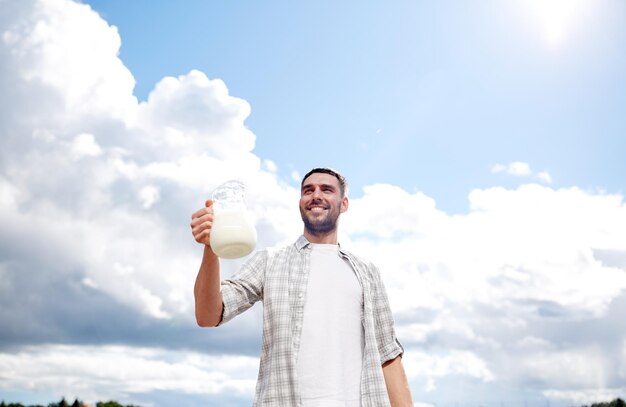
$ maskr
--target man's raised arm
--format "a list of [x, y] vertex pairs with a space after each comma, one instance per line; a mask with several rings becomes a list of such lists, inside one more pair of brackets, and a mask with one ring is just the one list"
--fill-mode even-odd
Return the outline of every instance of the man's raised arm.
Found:
[[207, 200], [204, 208], [201, 209], [193, 214], [191, 223], [192, 233], [196, 241], [204, 245], [204, 251], [202, 260], [194, 286], [195, 312], [197, 324], [202, 327], [217, 326], [221, 319], [223, 305], [220, 287], [220, 267], [219, 260], [209, 245], [210, 239], [210, 233], [213, 220], [213, 215], [212, 200]]

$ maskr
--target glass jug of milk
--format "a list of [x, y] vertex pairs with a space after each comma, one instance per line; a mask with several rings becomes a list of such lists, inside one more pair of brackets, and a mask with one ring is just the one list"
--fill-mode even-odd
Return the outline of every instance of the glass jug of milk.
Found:
[[255, 248], [257, 237], [256, 230], [249, 219], [244, 199], [245, 187], [243, 183], [239, 181], [228, 181], [215, 189], [212, 195], [214, 216], [210, 237], [210, 245], [214, 253], [221, 258], [228, 259], [233, 259], [242, 257], [248, 255]]

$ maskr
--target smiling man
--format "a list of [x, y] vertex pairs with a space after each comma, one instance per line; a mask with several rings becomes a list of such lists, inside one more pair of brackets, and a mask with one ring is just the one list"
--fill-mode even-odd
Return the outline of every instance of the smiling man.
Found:
[[304, 226], [304, 233], [294, 244], [275, 250], [265, 249], [254, 254], [232, 278], [220, 282], [219, 260], [210, 248], [209, 239], [213, 218], [212, 201], [207, 201], [206, 206], [192, 215], [192, 232], [196, 241], [205, 245], [203, 258], [195, 284], [196, 318], [199, 326], [219, 326], [246, 310], [259, 300], [263, 301], [263, 345], [254, 406], [351, 407], [412, 406], [411, 395], [401, 359], [403, 349], [396, 337], [392, 317], [383, 283], [375, 266], [340, 247], [336, 238], [339, 216], [348, 210], [347, 183], [342, 175], [328, 168], [314, 168], [302, 180], [299, 207]]

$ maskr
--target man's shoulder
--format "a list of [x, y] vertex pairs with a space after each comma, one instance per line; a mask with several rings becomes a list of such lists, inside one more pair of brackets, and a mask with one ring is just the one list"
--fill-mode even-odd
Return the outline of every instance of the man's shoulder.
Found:
[[341, 247], [340, 252], [351, 260], [355, 262], [358, 266], [363, 267], [370, 270], [377, 270], [376, 265], [366, 256], [360, 255], [362, 254], [357, 254], [351, 251]]
[[260, 250], [263, 254], [263, 255], [269, 259], [285, 256], [290, 256], [294, 254], [294, 253], [298, 251], [298, 240], [294, 243], [286, 244], [284, 242], [271, 246], [266, 247]]

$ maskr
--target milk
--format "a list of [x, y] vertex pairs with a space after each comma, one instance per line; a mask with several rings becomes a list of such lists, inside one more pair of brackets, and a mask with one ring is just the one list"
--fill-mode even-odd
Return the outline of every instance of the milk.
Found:
[[233, 259], [245, 256], [252, 252], [255, 247], [257, 238], [256, 230], [246, 216], [245, 210], [241, 209], [223, 209], [221, 210], [215, 210], [213, 223], [210, 235], [210, 245], [214, 253], [221, 258], [228, 259]]

